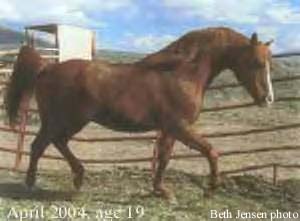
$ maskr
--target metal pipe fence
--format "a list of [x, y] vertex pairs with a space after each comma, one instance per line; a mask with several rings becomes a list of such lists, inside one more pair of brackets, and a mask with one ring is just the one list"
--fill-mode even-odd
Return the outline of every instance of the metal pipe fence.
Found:
[[[15, 129], [12, 129], [4, 125], [0, 126], [0, 131], [5, 132], [18, 134], [18, 139], [17, 148], [1, 147], [0, 145], [0, 151], [13, 154], [16, 156], [14, 168], [0, 167], [0, 169], [8, 169], [21, 170], [19, 167], [23, 155], [29, 155], [29, 152], [24, 151], [24, 140], [26, 136], [34, 136], [38, 133], [33, 130], [26, 130], [26, 123], [28, 118], [28, 114], [37, 114], [37, 109], [28, 107], [28, 108], [22, 115], [21, 123], [19, 127]], [[203, 136], [210, 138], [219, 138], [237, 136], [245, 136], [253, 134], [272, 132], [283, 130], [295, 129], [300, 128], [300, 123], [292, 123], [294, 124], [278, 125], [266, 128], [258, 128], [240, 131], [226, 132], [217, 132], [204, 134]], [[105, 137], [92, 137], [88, 138], [80, 137], [73, 137], [72, 140], [76, 142], [113, 142], [147, 140], [152, 140], [156, 139], [156, 135], [152, 133], [153, 134], [135, 135], [128, 135]], [[246, 154], [252, 154], [283, 151], [296, 151], [300, 150], [300, 145], [282, 145], [284, 146], [272, 147], [264, 147], [248, 150], [241, 150], [225, 151], [220, 153], [220, 157], [235, 156]], [[267, 164], [252, 166], [226, 171], [221, 171], [224, 175], [268, 168], [273, 168], [273, 181], [276, 185], [277, 179], [278, 168], [300, 168], [300, 165], [294, 164], [278, 164], [270, 163]], [[152, 160], [152, 156], [148, 156], [150, 157], [122, 159], [81, 159], [84, 164], [118, 164], [133, 163], [148, 162]], [[214, 112], [254, 106], [255, 104], [251, 102], [243, 102], [245, 103], [232, 104], [206, 108], [203, 109], [202, 112]], [[197, 158], [201, 158], [204, 156], [200, 154], [178, 154], [171, 157], [175, 160]], [[240, 87], [241, 85], [237, 83], [216, 85], [209, 88], [209, 90], [216, 90]], [[289, 76], [273, 79], [273, 83], [300, 80], [300, 75], [293, 76]], [[295, 96], [293, 97], [283, 97], [275, 99], [278, 102], [300, 102], [300, 97]], [[64, 160], [62, 157], [54, 155], [44, 154], [43, 157], [47, 159], [58, 160]], [[272, 57], [282, 57], [300, 55], [299, 53], [281, 54], [275, 55]], [[5, 81], [0, 81], [0, 87], [5, 87], [8, 83]], [[0, 105], [0, 109], [4, 109], [4, 105]], [[4, 70], [3, 73], [7, 73], [8, 70]]]

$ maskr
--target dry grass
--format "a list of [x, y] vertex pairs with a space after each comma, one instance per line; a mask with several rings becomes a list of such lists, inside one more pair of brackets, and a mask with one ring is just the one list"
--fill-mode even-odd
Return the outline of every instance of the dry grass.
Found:
[[[95, 220], [95, 214], [100, 210], [112, 210], [141, 207], [144, 209], [144, 214], [140, 220], [178, 220], [182, 221], [199, 220], [210, 220], [210, 212], [212, 209], [220, 211], [227, 209], [235, 213], [238, 209], [244, 211], [260, 211], [270, 213], [277, 210], [296, 212], [300, 210], [300, 204], [296, 203], [299, 200], [300, 180], [282, 182], [279, 186], [275, 187], [262, 177], [246, 176], [236, 176], [224, 179], [223, 185], [218, 190], [212, 198], [205, 198], [203, 194], [206, 190], [208, 185], [208, 181], [207, 177], [172, 170], [167, 173], [167, 185], [175, 192], [175, 198], [170, 202], [158, 198], [152, 195], [150, 188], [151, 184], [150, 172], [136, 168], [115, 168], [111, 170], [103, 170], [100, 172], [89, 172], [86, 176], [84, 187], [81, 193], [76, 193], [72, 189], [69, 175], [62, 172], [44, 171], [40, 176], [38, 184], [39, 188], [33, 192], [28, 192], [20, 183], [23, 177], [18, 174], [1, 172], [0, 176], [5, 177], [0, 183], [0, 198], [5, 200], [0, 202], [0, 217], [6, 217], [10, 209], [14, 207], [20, 210], [27, 210], [31, 209], [35, 206], [44, 206], [46, 211], [45, 220], [50, 220], [50, 217], [54, 215], [53, 209], [49, 208], [52, 205], [64, 206], [68, 208], [75, 207], [80, 208], [84, 207], [91, 220]], [[120, 219], [114, 220], [127, 220], [127, 213], [123, 213]], [[69, 220], [85, 220], [77, 215], [77, 219], [74, 218]], [[138, 220], [137, 215], [133, 213], [134, 220]]]

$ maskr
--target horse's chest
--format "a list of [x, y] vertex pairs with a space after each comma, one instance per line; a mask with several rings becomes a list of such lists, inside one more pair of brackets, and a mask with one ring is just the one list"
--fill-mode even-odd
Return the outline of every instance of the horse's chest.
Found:
[[194, 121], [198, 116], [200, 112], [202, 104], [202, 89], [196, 85], [192, 82], [188, 81], [184, 81], [182, 82], [181, 83], [181, 88], [183, 96], [181, 109], [184, 113], [184, 117], [185, 115], [190, 121]]

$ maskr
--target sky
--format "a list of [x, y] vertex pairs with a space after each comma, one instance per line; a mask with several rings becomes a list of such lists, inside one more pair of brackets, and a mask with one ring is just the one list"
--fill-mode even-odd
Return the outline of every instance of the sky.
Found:
[[146, 53], [150, 53], [158, 50], [191, 30], [220, 26], [230, 27], [248, 36], [257, 31], [260, 40], [267, 41], [271, 39], [275, 40], [272, 46], [273, 52], [294, 51], [300, 51], [300, 0], [26, 0], [0, 0], [0, 24], [15, 30], [23, 30], [24, 26], [29, 25], [55, 23], [70, 24], [90, 28], [96, 32], [98, 48]]

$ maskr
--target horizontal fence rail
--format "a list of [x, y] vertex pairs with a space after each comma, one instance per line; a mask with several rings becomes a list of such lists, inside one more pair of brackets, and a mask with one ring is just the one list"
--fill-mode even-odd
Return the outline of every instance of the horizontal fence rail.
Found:
[[[213, 112], [226, 110], [235, 109], [243, 108], [248, 107], [254, 106], [258, 105], [252, 102], [244, 102], [246, 103], [234, 104], [227, 105], [216, 107], [206, 108], [202, 108], [204, 109], [200, 112]], [[275, 102], [291, 102], [300, 101], [300, 97], [281, 97], [283, 98], [279, 98], [275, 99]]]
[[[207, 89], [212, 90], [218, 90], [228, 88], [232, 88], [241, 87], [242, 85], [238, 83], [232, 83], [230, 84], [218, 85], [212, 86]], [[285, 81], [283, 82], [289, 81], [300, 80], [300, 75], [294, 75], [296, 76], [292, 76], [276, 78], [272, 79], [273, 84], [274, 83], [281, 82]]]
[[57, 48], [44, 48], [36, 47], [35, 49], [39, 51], [54, 52], [59, 52], [59, 49]]
[[1, 50], [0, 52], [0, 56], [11, 55], [17, 55], [19, 51], [19, 49], [9, 49], [5, 50]]
[[[274, 147], [263, 147], [254, 149], [246, 150], [220, 151], [219, 153], [220, 157], [226, 157], [238, 155], [254, 154], [261, 153], [273, 152], [290, 151], [295, 151], [300, 150], [300, 145], [282, 145], [284, 146]], [[138, 163], [149, 162], [153, 160], [153, 156], [148, 156], [150, 157], [135, 158], [119, 159], [81, 159], [82, 162], [86, 164], [119, 164], [134, 163]], [[181, 160], [185, 159], [202, 158], [206, 157], [199, 153], [195, 154], [179, 154], [171, 156], [171, 159]], [[61, 160], [65, 161], [65, 158], [55, 155], [48, 154], [44, 154], [43, 157], [47, 159], [54, 160]], [[11, 153], [17, 153], [17, 151], [13, 149], [11, 149], [4, 147], [0, 147], [0, 151]], [[23, 156], [24, 155], [29, 155], [31, 154], [27, 151], [22, 151]]]
[[[218, 90], [222, 89], [231, 88], [241, 87], [242, 85], [238, 83], [231, 83], [229, 84], [225, 84], [212, 86], [207, 89], [210, 90]], [[279, 82], [288, 81], [300, 80], [300, 75], [295, 75], [297, 76], [292, 76], [276, 78], [272, 79], [272, 82], [275, 83]], [[0, 86], [7, 86], [8, 84], [8, 82], [4, 81], [0, 81]], [[12, 71], [11, 69], [10, 71]]]
[[[201, 134], [205, 137], [210, 138], [221, 138], [233, 136], [242, 136], [252, 134], [256, 134], [276, 131], [300, 128], [300, 123], [296, 123], [292, 124], [284, 125], [279, 125], [271, 127], [266, 128], [252, 129], [242, 131], [226, 132], [203, 133]], [[71, 140], [79, 142], [109, 142], [128, 141], [149, 140], [157, 139], [155, 134], [147, 134], [145, 135], [130, 135], [116, 136], [97, 138], [99, 137], [95, 138], [73, 137]], [[20, 133], [20, 129], [12, 129], [4, 126], [0, 126], [0, 131], [7, 132]], [[28, 136], [36, 136], [38, 132], [32, 131], [27, 130], [23, 133]]]
[[300, 56], [300, 52], [282, 52], [284, 53], [280, 53], [274, 54], [271, 56], [274, 58], [282, 58], [296, 56]]
[[7, 73], [11, 73], [12, 71], [12, 69], [10, 68], [1, 68], [0, 70], [0, 74]]
[[[211, 107], [202, 109], [201, 112], [213, 112], [226, 110], [244, 108], [258, 105], [252, 102], [244, 102], [246, 103], [232, 104], [221, 106]], [[275, 102], [293, 102], [300, 101], [300, 97], [282, 97], [281, 98], [277, 98], [276, 97]], [[34, 108], [30, 108], [29, 107], [28, 112], [33, 113], [38, 113], [38, 110]], [[0, 109], [4, 109], [4, 105], [0, 105]]]

